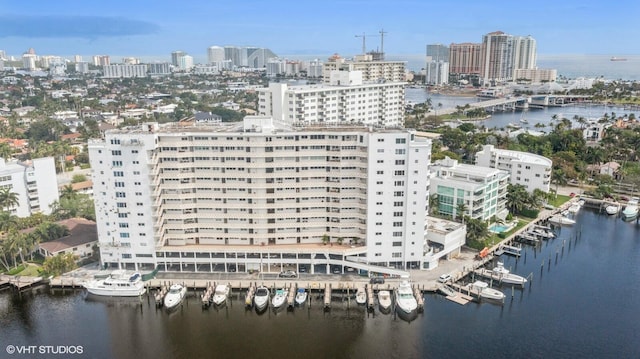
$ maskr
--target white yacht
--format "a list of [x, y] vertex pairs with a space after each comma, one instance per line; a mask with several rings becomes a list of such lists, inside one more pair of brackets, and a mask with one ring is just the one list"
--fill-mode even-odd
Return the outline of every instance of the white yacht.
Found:
[[605, 207], [606, 212], [610, 215], [614, 215], [618, 214], [620, 209], [619, 205], [609, 205]]
[[503, 283], [512, 284], [520, 284], [524, 285], [527, 281], [527, 279], [521, 276], [514, 274], [510, 273], [510, 271], [503, 266], [505, 265], [501, 262], [498, 262], [496, 267], [491, 271], [495, 274], [499, 275], [500, 279]]
[[471, 284], [471, 290], [476, 293], [478, 293], [480, 297], [488, 299], [499, 300], [503, 300], [505, 297], [504, 293], [495, 289], [489, 287], [488, 283], [481, 281], [477, 281]]
[[549, 217], [549, 222], [556, 225], [572, 225], [576, 223], [576, 221], [574, 220], [561, 215], [555, 215], [550, 218]]
[[173, 284], [164, 298], [164, 304], [165, 308], [169, 310], [174, 308], [178, 306], [183, 300], [188, 289], [180, 284]]
[[277, 289], [275, 294], [273, 298], [272, 299], [272, 305], [274, 308], [278, 308], [282, 306], [285, 302], [287, 297], [287, 291], [284, 289]]
[[636, 197], [632, 197], [628, 202], [626, 206], [622, 212], [623, 219], [629, 221], [636, 219], [638, 216], [639, 210], [639, 206], [640, 198]]
[[225, 303], [229, 294], [229, 286], [225, 284], [220, 284], [216, 286], [212, 300], [215, 305], [221, 305]]
[[304, 304], [307, 299], [308, 295], [307, 291], [303, 288], [298, 288], [296, 294], [295, 299], [295, 303], [300, 306]]
[[107, 278], [98, 280], [92, 280], [83, 284], [83, 287], [86, 288], [89, 293], [101, 296], [113, 296], [130, 297], [143, 295], [145, 291], [144, 283], [140, 273], [127, 274], [124, 270], [114, 270]]
[[411, 286], [408, 281], [403, 281], [400, 285], [396, 291], [396, 301], [397, 307], [407, 314], [415, 312], [417, 308], [417, 302], [414, 296], [413, 291]]
[[367, 296], [364, 288], [363, 287], [359, 287], [356, 293], [356, 303], [360, 305], [364, 305], [365, 304], [367, 300]]
[[380, 309], [380, 311], [384, 312], [388, 312], [390, 309], [392, 304], [390, 292], [386, 290], [382, 290], [378, 292], [378, 301]]
[[569, 213], [574, 214], [578, 213], [581, 208], [581, 205], [578, 203], [573, 203], [568, 209]]
[[254, 296], [254, 303], [257, 311], [262, 311], [267, 308], [269, 302], [269, 298], [270, 294], [268, 288], [264, 287], [265, 286], [261, 286], [257, 288], [257, 289]]

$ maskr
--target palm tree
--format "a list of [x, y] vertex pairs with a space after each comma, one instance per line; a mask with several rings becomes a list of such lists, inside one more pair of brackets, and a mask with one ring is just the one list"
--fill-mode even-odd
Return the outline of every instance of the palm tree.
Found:
[[430, 213], [433, 214], [438, 213], [439, 211], [439, 199], [437, 194], [433, 194], [429, 196], [429, 205]]
[[560, 168], [553, 171], [552, 170], [551, 181], [551, 182], [556, 184], [556, 189], [555, 198], [557, 198], [558, 190], [560, 185], [566, 185], [567, 181], [564, 170]]
[[515, 185], [509, 184], [507, 188], [507, 193], [506, 197], [507, 201], [507, 207], [509, 208], [510, 212], [516, 214], [520, 213], [529, 200], [529, 196], [524, 186], [522, 185]]
[[0, 209], [4, 209], [5, 208], [9, 209], [11, 208], [19, 205], [19, 198], [17, 193], [13, 192], [12, 193], [10, 188], [3, 188], [1, 189], [0, 190]]
[[463, 202], [459, 202], [456, 207], [456, 216], [462, 223], [463, 221], [464, 217], [468, 208], [466, 204]]
[[18, 218], [14, 215], [13, 215], [9, 212], [4, 211], [0, 211], [0, 232], [6, 232], [13, 228], [16, 228], [18, 222]]
[[75, 190], [74, 190], [72, 185], [68, 184], [69, 185], [65, 185], [62, 189], [60, 195], [61, 198], [68, 198], [70, 199], [75, 198], [76, 194]]

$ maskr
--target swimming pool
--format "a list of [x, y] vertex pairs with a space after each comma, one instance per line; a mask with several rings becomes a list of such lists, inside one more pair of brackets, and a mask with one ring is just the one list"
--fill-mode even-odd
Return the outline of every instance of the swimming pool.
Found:
[[489, 227], [489, 231], [496, 233], [500, 233], [505, 232], [511, 229], [512, 227], [513, 226], [504, 225], [495, 223]]

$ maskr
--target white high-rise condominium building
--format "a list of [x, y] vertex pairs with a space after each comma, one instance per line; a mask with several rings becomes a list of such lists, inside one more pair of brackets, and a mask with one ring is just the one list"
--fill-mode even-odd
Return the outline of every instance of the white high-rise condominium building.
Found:
[[96, 213], [102, 262], [112, 267], [147, 269], [157, 266], [162, 270], [207, 272], [228, 270], [278, 272], [286, 265], [316, 273], [349, 267], [393, 274], [402, 274], [390, 268], [423, 267], [423, 261], [429, 249], [425, 239], [429, 181], [428, 177], [431, 143], [404, 129], [375, 129], [358, 126], [302, 126], [290, 127], [276, 126], [270, 117], [246, 117], [243, 123], [189, 126], [146, 124], [136, 129], [107, 131], [103, 140], [90, 140], [89, 151], [93, 173]]
[[105, 66], [110, 65], [110, 56], [108, 55], [94, 55], [92, 58], [94, 66]]
[[207, 49], [208, 61], [209, 64], [218, 65], [224, 61], [225, 61], [225, 53], [224, 48], [223, 48], [219, 46], [211, 46]]
[[391, 127], [403, 126], [404, 120], [404, 82], [363, 82], [361, 71], [332, 71], [330, 84], [291, 86], [285, 83], [270, 83], [268, 88], [258, 89], [258, 111], [260, 115], [271, 116], [274, 120], [286, 123], [358, 123]]
[[39, 158], [24, 162], [13, 161], [7, 162], [2, 158], [0, 158], [0, 188], [8, 188], [10, 192], [16, 193], [18, 198], [18, 205], [14, 207], [0, 209], [1, 210], [6, 210], [19, 217], [27, 217], [35, 213], [51, 214], [51, 210], [50, 205], [59, 199], [58, 185], [55, 179], [56, 175], [54, 159], [51, 157]]
[[23, 64], [23, 68], [28, 71], [32, 71], [36, 69], [36, 65], [37, 55], [33, 54], [30, 54], [26, 53], [28, 54], [23, 54], [22, 58]]
[[373, 61], [371, 55], [358, 55], [352, 60], [347, 60], [335, 54], [322, 64], [323, 81], [328, 84], [331, 80], [331, 73], [336, 70], [345, 71], [361, 71], [362, 75], [363, 81], [377, 81], [400, 82], [404, 82], [406, 77], [406, 62], [402, 61]]
[[436, 61], [449, 62], [449, 49], [446, 45], [440, 44], [431, 44], [426, 46], [426, 50], [427, 62]]
[[173, 51], [171, 54], [171, 61], [172, 65], [178, 67], [179, 65], [179, 59], [182, 55], [183, 56], [188, 54], [182, 51]]
[[75, 71], [79, 73], [88, 73], [89, 71], [89, 66], [88, 62], [77, 62], [75, 65]]
[[509, 81], [513, 80], [517, 69], [534, 69], [536, 66], [536, 41], [530, 36], [514, 36], [498, 31], [484, 35], [482, 45], [481, 76], [485, 84]]
[[181, 70], [187, 71], [191, 70], [194, 66], [194, 64], [193, 57], [189, 55], [183, 55], [178, 57], [178, 68]]
[[552, 161], [546, 157], [526, 152], [498, 149], [491, 145], [484, 145], [482, 151], [477, 152], [475, 158], [476, 164], [480, 166], [495, 168], [504, 170], [510, 173], [510, 182], [513, 184], [519, 184], [524, 186], [528, 192], [532, 192], [535, 188], [549, 193], [552, 167]]
[[536, 40], [529, 36], [524, 37], [522, 36], [514, 36], [515, 48], [514, 69], [536, 69], [537, 51]]
[[137, 65], [119, 64], [112, 65], [107, 65], [103, 67], [103, 78], [125, 78], [142, 77], [146, 77], [148, 69], [146, 64]]

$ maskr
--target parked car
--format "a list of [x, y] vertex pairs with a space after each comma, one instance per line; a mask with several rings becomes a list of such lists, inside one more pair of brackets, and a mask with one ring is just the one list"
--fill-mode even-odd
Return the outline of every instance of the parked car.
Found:
[[287, 270], [279, 273], [279, 277], [284, 278], [295, 278], [297, 277], [297, 273], [296, 272], [291, 270]]
[[439, 282], [441, 283], [445, 283], [451, 280], [452, 278], [453, 277], [449, 274], [442, 274], [438, 279]]
[[370, 280], [370, 284], [384, 284], [385, 282], [384, 278], [382, 277], [371, 277]]

